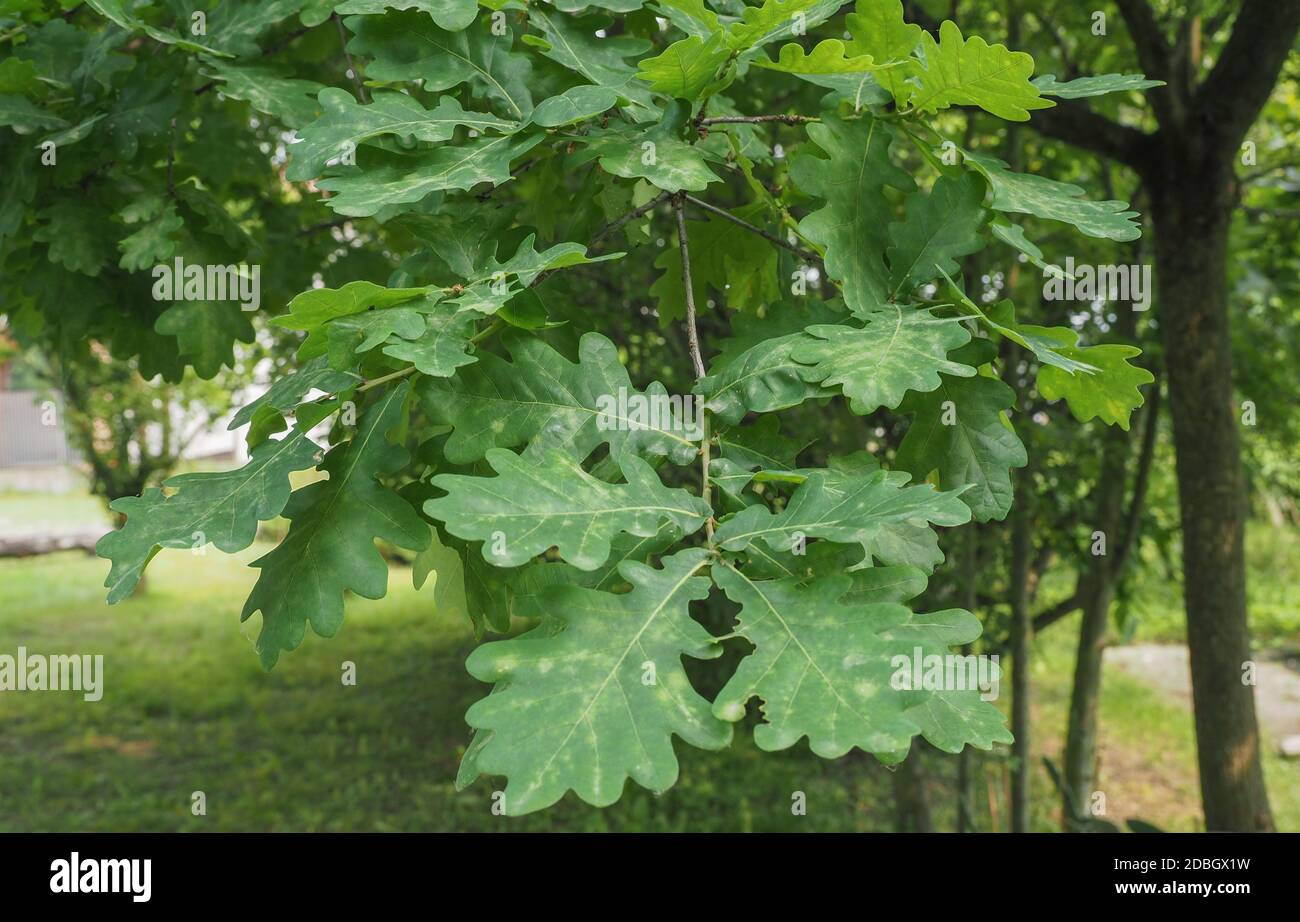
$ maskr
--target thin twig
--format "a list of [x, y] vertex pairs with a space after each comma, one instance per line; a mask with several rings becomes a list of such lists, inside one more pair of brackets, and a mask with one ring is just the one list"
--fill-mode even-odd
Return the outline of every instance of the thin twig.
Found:
[[625, 224], [642, 216], [655, 208], [671, 197], [671, 193], [664, 192], [645, 204], [604, 225], [591, 239], [592, 247], [611, 233], [625, 225]]
[[402, 378], [408, 376], [416, 371], [416, 366], [412, 365], [404, 369], [366, 381], [357, 388], [357, 393], [361, 393], [390, 381]]
[[689, 351], [697, 380], [707, 376], [700, 348], [696, 316], [696, 308], [691, 280], [689, 245], [681, 196], [673, 201], [679, 239], [679, 243], [686, 310], [686, 325]]
[[723, 116], [704, 118], [698, 121], [698, 125], [705, 126], [716, 124], [746, 124], [776, 122], [793, 125], [821, 121], [820, 117], [791, 114], [772, 114], [768, 115], [744, 116]]
[[166, 184], [169, 198], [175, 198], [174, 172], [174, 165], [176, 149], [176, 119], [174, 116], [170, 122], [170, 141], [166, 172]]
[[343, 219], [322, 221], [303, 229], [298, 232], [298, 237], [308, 236], [312, 235], [320, 231], [344, 226], [349, 223], [350, 219], [345, 218]]
[[[313, 27], [304, 26], [288, 34], [284, 38], [262, 50], [259, 55], [264, 58], [274, 54], [286, 47]], [[206, 94], [218, 84], [219, 80], [210, 80], [193, 91], [195, 96]]]
[[[404, 369], [366, 381], [356, 390], [360, 393], [393, 380], [399, 379], [408, 376], [418, 370], [414, 364]], [[500, 318], [495, 318], [488, 326], [471, 337], [468, 341], [473, 345], [477, 345], [505, 326], [505, 322]]]
[[745, 229], [766, 239], [775, 245], [787, 250], [805, 260], [812, 261], [820, 258], [817, 254], [794, 245], [742, 219], [735, 216], [723, 209], [689, 195], [685, 195], [683, 199], [696, 207], [728, 220]]
[[[707, 375], [700, 347], [695, 304], [690, 265], [689, 245], [683, 207], [684, 194], [680, 194], [672, 199], [678, 232], [686, 313], [686, 328], [689, 351], [697, 381]], [[703, 415], [701, 458], [702, 465], [701, 480], [701, 497], [711, 510], [711, 490], [709, 478], [710, 453], [710, 436], [708, 430], [708, 412]], [[707, 541], [712, 545], [713, 537], [713, 523], [711, 513], [705, 523]]]
[[340, 16], [336, 13], [332, 13], [332, 17], [337, 27], [340, 39], [342, 52], [346, 62], [350, 77], [356, 88], [359, 100], [367, 105], [370, 101], [369, 95], [360, 77], [360, 75], [347, 48], [347, 35]]

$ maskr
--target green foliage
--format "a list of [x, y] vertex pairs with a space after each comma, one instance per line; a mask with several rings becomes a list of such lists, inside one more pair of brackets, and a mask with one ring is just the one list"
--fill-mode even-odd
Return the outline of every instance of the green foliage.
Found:
[[[1027, 461], [1014, 396], [996, 377], [1026, 365], [1046, 399], [1064, 398], [1077, 417], [1126, 426], [1146, 380], [1127, 345], [1083, 342], [1076, 328], [1019, 322], [1010, 303], [966, 291], [961, 280], [990, 237], [1045, 264], [1042, 248], [1000, 212], [1043, 218], [1110, 242], [1138, 236], [1126, 203], [1087, 201], [1080, 186], [1013, 170], [986, 152], [940, 159], [956, 105], [1019, 122], [1053, 101], [1150, 86], [1139, 78], [1032, 82], [1033, 59], [943, 23], [936, 38], [905, 21], [899, 0], [863, 0], [842, 20], [836, 0], [558, 2], [486, 9], [464, 0], [283, 2], [219, 6], [200, 37], [158, 8], [100, 1], [68, 21], [45, 3], [0, 73], [0, 251], [15, 331], [76, 361], [96, 344], [154, 374], [214, 376], [262, 329], [284, 348], [270, 389], [241, 411], [253, 457], [238, 473], [187, 476], [117, 506], [127, 522], [103, 542], [112, 599], [123, 597], [156, 550], [206, 540], [227, 551], [248, 545], [258, 521], [283, 513], [288, 536], [253, 565], [261, 572], [242, 616], [262, 615], [258, 652], [268, 668], [312, 628], [327, 637], [341, 625], [344, 593], [382, 597], [389, 571], [376, 540], [417, 554], [415, 572], [443, 618], [462, 613], [481, 632], [535, 620], [531, 632], [480, 647], [468, 668], [495, 688], [467, 714], [476, 731], [459, 779], [505, 774], [508, 813], [543, 809], [571, 791], [595, 805], [616, 801], [627, 779], [663, 791], [678, 775], [672, 735], [702, 749], [725, 747], [752, 697], [764, 701], [757, 744], [782, 749], [803, 739], [828, 758], [858, 747], [894, 762], [917, 735], [950, 752], [1008, 740], [997, 711], [970, 689], [901, 688], [891, 680], [893, 658], [975, 642], [979, 624], [965, 611], [916, 614], [907, 605], [944, 559], [937, 529], [1004, 517], [1012, 504], [1011, 471]], [[266, 320], [216, 298], [155, 302], [149, 272], [173, 257], [204, 265], [262, 263]], [[710, 700], [688, 678], [681, 658], [711, 659], [742, 637], [755, 646]], [[737, 629], [717, 636], [692, 618], [691, 602], [739, 604]], [[317, 466], [307, 432], [329, 419], [328, 450]], [[288, 473], [315, 465], [326, 477], [288, 493]], [[776, 84], [792, 111], [753, 112]], [[709, 198], [703, 220], [685, 220], [686, 192]], [[646, 249], [608, 267], [619, 238]], [[37, 161], [48, 138], [60, 153], [56, 169]], [[121, 54], [128, 36], [157, 54]]]

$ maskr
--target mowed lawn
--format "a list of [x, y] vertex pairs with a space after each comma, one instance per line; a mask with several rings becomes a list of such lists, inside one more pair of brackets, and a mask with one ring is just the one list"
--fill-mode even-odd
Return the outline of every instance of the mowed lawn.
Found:
[[[705, 754], [678, 743], [682, 774], [677, 786], [658, 796], [629, 785], [621, 802], [601, 811], [568, 796], [552, 810], [516, 819], [492, 815], [492, 793], [500, 779], [484, 779], [459, 794], [453, 784], [459, 758], [471, 736], [462, 714], [487, 689], [463, 670], [474, 640], [468, 626], [433, 612], [430, 596], [411, 589], [409, 569], [393, 567], [388, 598], [375, 602], [351, 598], [343, 631], [330, 641], [313, 636], [268, 674], [252, 652], [259, 616], [241, 626], [237, 615], [257, 573], [243, 566], [265, 547], [236, 556], [165, 551], [151, 565], [145, 593], [110, 609], [102, 600], [106, 561], [75, 553], [0, 562], [0, 653], [102, 653], [105, 658], [104, 698], [91, 704], [75, 693], [0, 693], [0, 830], [375, 830], [888, 830], [894, 822], [890, 772], [860, 753], [830, 763], [813, 756], [803, 743], [783, 753], [761, 753], [743, 727], [727, 752]], [[1135, 816], [1169, 829], [1195, 829], [1197, 796], [1191, 715], [1131, 678], [1115, 673], [1107, 676], [1102, 718], [1103, 776], [1112, 821]], [[1037, 741], [1053, 759], [1059, 755], [1071, 665], [1072, 627], [1063, 623], [1042, 636], [1035, 669]], [[981, 829], [1005, 828], [1006, 754], [979, 756], [973, 807]], [[1300, 830], [1300, 766], [1268, 757], [1268, 773], [1280, 827]], [[953, 828], [953, 757], [926, 754], [932, 808], [939, 828]], [[1054, 793], [1040, 764], [1035, 766], [1035, 827], [1052, 830], [1058, 823]], [[340, 680], [343, 661], [356, 663], [357, 686], [343, 686]], [[191, 794], [206, 794], [207, 816], [191, 815]], [[807, 816], [791, 815], [792, 794], [806, 794]]]

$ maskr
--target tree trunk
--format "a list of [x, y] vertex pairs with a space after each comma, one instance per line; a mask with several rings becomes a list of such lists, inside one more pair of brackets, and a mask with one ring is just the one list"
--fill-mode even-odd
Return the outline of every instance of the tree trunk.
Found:
[[922, 757], [923, 746], [918, 739], [914, 739], [907, 757], [892, 772], [896, 814], [895, 829], [899, 832], [933, 832], [933, 826], [925, 790], [926, 773]]
[[1228, 227], [1235, 185], [1231, 160], [1203, 154], [1193, 136], [1163, 145], [1164, 157], [1155, 201], [1157, 285], [1174, 435], [1183, 543], [1184, 591], [1201, 789], [1208, 831], [1269, 831], [1274, 829], [1262, 772], [1253, 687], [1242, 684], [1243, 665], [1251, 657], [1247, 619], [1244, 544], [1245, 495], [1233, 392], [1227, 290]]
[[[959, 606], [974, 614], [977, 609], [979, 564], [979, 522], [972, 521], [966, 528], [965, 543], [962, 560], [962, 582]], [[957, 804], [956, 832], [975, 832], [975, 826], [972, 807], [972, 763], [975, 757], [973, 747], [965, 746], [957, 756], [956, 798]], [[971, 643], [961, 647], [962, 656], [971, 655], [973, 651]]]
[[1092, 529], [1105, 535], [1106, 553], [1091, 558], [1085, 580], [1085, 593], [1068, 719], [1064, 765], [1064, 810], [1067, 828], [1073, 828], [1072, 819], [1088, 815], [1090, 799], [1095, 787], [1096, 742], [1103, 659], [1110, 608], [1119, 574], [1114, 566], [1121, 539], [1122, 508], [1125, 492], [1125, 470], [1129, 447], [1127, 432], [1112, 426], [1105, 432], [1099, 478], [1094, 493], [1096, 503]]
[[1012, 688], [1011, 731], [1013, 735], [1011, 777], [1011, 832], [1028, 832], [1030, 824], [1030, 780], [1032, 769], [1030, 716], [1031, 692], [1029, 672], [1033, 629], [1030, 609], [1033, 549], [1031, 526], [1030, 493], [1033, 477], [1026, 468], [1017, 478], [1018, 498], [1012, 509], [1011, 626]]

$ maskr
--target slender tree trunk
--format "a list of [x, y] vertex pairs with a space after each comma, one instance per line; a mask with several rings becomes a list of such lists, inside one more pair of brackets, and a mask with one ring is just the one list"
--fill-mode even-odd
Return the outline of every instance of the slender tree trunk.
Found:
[[925, 791], [926, 773], [922, 755], [923, 745], [914, 738], [909, 754], [903, 762], [896, 767], [892, 774], [896, 814], [895, 827], [897, 832], [933, 832], [933, 826]]
[[[959, 606], [975, 614], [978, 595], [979, 553], [979, 523], [972, 521], [966, 528], [965, 545], [963, 549], [961, 594]], [[966, 745], [958, 755], [956, 789], [957, 807], [956, 832], [972, 832], [975, 828], [972, 807], [972, 764], [976, 750]], [[972, 648], [969, 643], [962, 647], [963, 656], [972, 654]]]
[[1029, 673], [1033, 627], [1030, 606], [1033, 551], [1030, 497], [1031, 477], [1027, 469], [1017, 478], [1019, 495], [1012, 509], [1011, 624], [1012, 688], [1011, 730], [1013, 734], [1010, 807], [1012, 832], [1028, 832], [1030, 824], [1030, 781], [1032, 769], [1030, 714], [1031, 688]]
[[[1102, 545], [1092, 538], [1088, 551], [1101, 550], [1084, 558], [1087, 566], [1083, 581], [1085, 589], [1068, 721], [1064, 765], [1064, 817], [1068, 829], [1074, 819], [1089, 815], [1091, 795], [1096, 789], [1098, 716], [1109, 615], [1126, 557], [1137, 540], [1137, 530], [1156, 431], [1159, 401], [1157, 384], [1146, 393], [1146, 407], [1141, 418], [1144, 436], [1127, 517], [1124, 512], [1128, 462], [1134, 441], [1130, 432], [1115, 426], [1105, 427], [1093, 499], [1092, 532], [1101, 534]], [[1137, 316], [1130, 307], [1118, 306], [1114, 331], [1127, 341], [1137, 340]], [[1144, 250], [1139, 241], [1133, 248], [1133, 262], [1141, 264]], [[1108, 196], [1113, 198], [1108, 168], [1106, 172]]]
[[1109, 427], [1104, 437], [1102, 461], [1094, 494], [1096, 506], [1093, 518], [1093, 530], [1104, 535], [1106, 553], [1092, 557], [1088, 564], [1091, 568], [1085, 578], [1085, 593], [1068, 719], [1064, 766], [1064, 811], [1068, 829], [1073, 818], [1088, 815], [1089, 801], [1095, 785], [1096, 744], [1103, 661], [1110, 609], [1118, 577], [1114, 563], [1121, 539], [1122, 508], [1125, 492], [1125, 471], [1129, 448], [1128, 433], [1117, 427]]
[[1262, 772], [1253, 687], [1242, 683], [1243, 666], [1251, 657], [1247, 619], [1244, 544], [1245, 495], [1233, 390], [1227, 295], [1228, 226], [1235, 184], [1231, 162], [1200, 152], [1194, 134], [1176, 143], [1166, 143], [1155, 209], [1158, 295], [1176, 453], [1183, 549], [1184, 588], [1200, 779], [1208, 831], [1266, 831], [1274, 829]]

